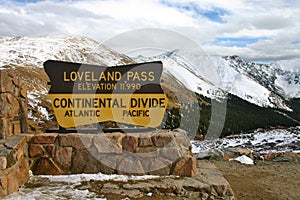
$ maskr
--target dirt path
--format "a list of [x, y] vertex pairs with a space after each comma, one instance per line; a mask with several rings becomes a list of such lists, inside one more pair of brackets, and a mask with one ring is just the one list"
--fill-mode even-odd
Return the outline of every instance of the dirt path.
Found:
[[222, 172], [224, 176], [228, 181], [233, 189], [237, 200], [296, 200], [300, 199], [300, 163], [282, 162], [260, 161], [255, 165], [243, 165], [236, 162], [222, 161], [214, 161], [218, 169]]

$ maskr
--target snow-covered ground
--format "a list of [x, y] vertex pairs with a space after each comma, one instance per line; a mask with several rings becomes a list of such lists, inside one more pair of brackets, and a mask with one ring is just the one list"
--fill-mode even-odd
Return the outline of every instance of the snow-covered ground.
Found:
[[86, 181], [94, 180], [105, 181], [112, 180], [110, 181], [127, 182], [130, 180], [143, 180], [152, 179], [163, 178], [163, 177], [151, 175], [137, 176], [118, 175], [114, 174], [110, 175], [99, 173], [97, 174], [88, 174], [66, 175], [61, 175], [55, 176], [45, 175], [35, 176], [31, 175], [29, 182], [24, 186], [19, 189], [19, 191], [12, 194], [2, 199], [7, 200], [33, 200], [31, 199], [40, 200], [46, 199], [49, 200], [55, 200], [70, 199], [79, 200], [83, 199], [96, 200], [106, 200], [105, 196], [100, 196], [95, 193], [88, 190], [80, 190], [76, 188], [81, 182]]
[[272, 153], [279, 152], [293, 152], [300, 153], [300, 126], [297, 127], [293, 127], [286, 129], [277, 129], [265, 131], [261, 130], [258, 130], [251, 133], [230, 136], [226, 138], [211, 140], [205, 140], [200, 142], [198, 141], [191, 141], [192, 145], [192, 152], [194, 153], [205, 152], [209, 152], [216, 149], [234, 148], [232, 147], [241, 148], [247, 148], [251, 149], [255, 152], [262, 154]]

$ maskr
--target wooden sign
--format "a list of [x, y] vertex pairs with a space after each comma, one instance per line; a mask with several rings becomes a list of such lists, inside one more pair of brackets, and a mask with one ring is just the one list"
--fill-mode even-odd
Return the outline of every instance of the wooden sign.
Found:
[[50, 79], [51, 87], [49, 93], [56, 118], [60, 126], [67, 128], [107, 121], [114, 121], [141, 126], [152, 127], [156, 127], [161, 124], [168, 102], [168, 98], [164, 93], [160, 85], [160, 79], [163, 67], [161, 61], [109, 67], [49, 60], [44, 63], [44, 68]]

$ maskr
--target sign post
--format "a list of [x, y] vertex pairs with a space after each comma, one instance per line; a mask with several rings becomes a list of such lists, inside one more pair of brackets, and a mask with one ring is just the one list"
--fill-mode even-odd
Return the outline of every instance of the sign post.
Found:
[[60, 126], [64, 128], [68, 128], [108, 121], [112, 121], [153, 128], [158, 127], [161, 123], [168, 103], [168, 99], [161, 88], [160, 79], [163, 67], [160, 61], [127, 65], [110, 67], [49, 60], [44, 63], [44, 68], [50, 79], [51, 88], [49, 94], [57, 121]]

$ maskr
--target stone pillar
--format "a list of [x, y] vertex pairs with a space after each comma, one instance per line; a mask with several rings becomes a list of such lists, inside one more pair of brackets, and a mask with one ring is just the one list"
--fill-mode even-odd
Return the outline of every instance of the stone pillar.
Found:
[[28, 129], [27, 118], [28, 120], [27, 101], [27, 88], [25, 82], [21, 79], [21, 75], [14, 70], [0, 70], [0, 139], [6, 139], [11, 136], [15, 135], [19, 135], [21, 133], [27, 133]]

